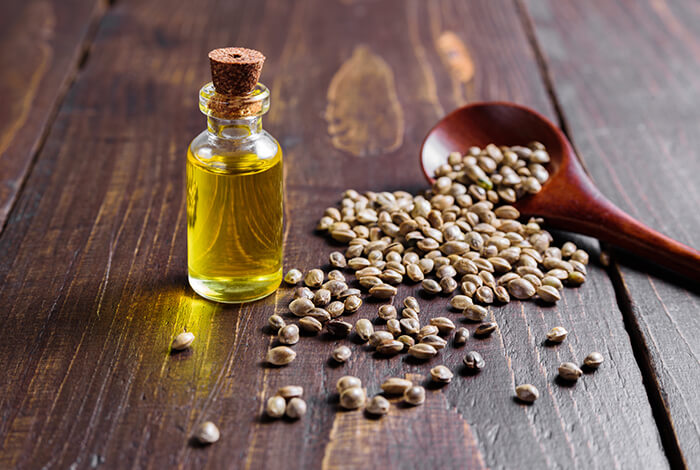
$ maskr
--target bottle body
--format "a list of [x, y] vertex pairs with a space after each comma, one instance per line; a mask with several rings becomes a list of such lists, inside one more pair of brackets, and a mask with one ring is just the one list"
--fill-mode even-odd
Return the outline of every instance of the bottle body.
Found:
[[186, 166], [187, 184], [187, 220], [188, 276], [190, 284], [195, 291], [204, 297], [218, 302], [235, 303], [251, 301], [267, 296], [276, 290], [282, 280], [283, 230], [283, 188], [282, 151], [277, 141], [261, 128], [259, 117], [231, 120], [210, 119], [208, 129], [194, 139], [188, 149]]

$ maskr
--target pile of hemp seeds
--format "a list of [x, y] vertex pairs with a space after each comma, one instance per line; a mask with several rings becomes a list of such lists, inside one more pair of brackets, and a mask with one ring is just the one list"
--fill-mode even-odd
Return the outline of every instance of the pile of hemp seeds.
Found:
[[[325, 333], [340, 339], [354, 334], [358, 342], [367, 343], [380, 356], [389, 357], [406, 353], [421, 362], [437, 356], [448, 346], [459, 348], [469, 342], [470, 333], [447, 316], [423, 318], [418, 300], [410, 295], [402, 300], [399, 311], [392, 303], [400, 283], [419, 285], [426, 296], [451, 296], [450, 307], [467, 321], [478, 324], [473, 335], [486, 338], [499, 328], [496, 321], [487, 321], [492, 306], [506, 304], [513, 298], [520, 300], [536, 299], [550, 305], [560, 300], [562, 288], [582, 286], [586, 278], [589, 255], [570, 241], [555, 248], [552, 235], [541, 227], [544, 221], [538, 217], [520, 222], [520, 213], [512, 204], [522, 197], [539, 192], [550, 176], [545, 166], [551, 159], [545, 147], [537, 141], [524, 146], [501, 146], [471, 147], [466, 155], [451, 152], [446, 163], [437, 169], [432, 187], [418, 196], [402, 191], [359, 194], [356, 190], [345, 190], [339, 207], [328, 207], [315, 228], [348, 248], [344, 252], [334, 251], [329, 255], [330, 273], [317, 268], [303, 273], [297, 269], [289, 269], [283, 280], [295, 289], [289, 310], [299, 321], [289, 324], [279, 315], [272, 315], [267, 322], [281, 344], [268, 350], [266, 362], [280, 367], [291, 363], [297, 356], [291, 347], [300, 340], [300, 330], [310, 335]], [[398, 396], [412, 406], [425, 402], [425, 389], [405, 378], [389, 377], [381, 384], [382, 393], [368, 400], [359, 377], [345, 376], [336, 382], [340, 406], [350, 410], [364, 408], [370, 415], [381, 416], [388, 413], [391, 405], [385, 396]], [[288, 385], [267, 399], [266, 414], [270, 417], [300, 418], [306, 411], [302, 386]], [[363, 303], [363, 295], [390, 302], [378, 307], [376, 323], [366, 319], [348, 321]], [[519, 401], [531, 404], [540, 396], [536, 386], [521, 383], [514, 390]], [[567, 361], [558, 367], [559, 378], [574, 382], [582, 376], [581, 366]], [[476, 350], [465, 353], [463, 365], [476, 374], [487, 362]], [[431, 380], [438, 384], [448, 384], [455, 374], [447, 367], [439, 364], [430, 370]], [[569, 332], [558, 325], [546, 335], [548, 344], [562, 343]], [[341, 344], [332, 353], [332, 360], [344, 364], [353, 354], [349, 347]], [[604, 361], [602, 354], [594, 351], [584, 359], [582, 367], [594, 370]]]

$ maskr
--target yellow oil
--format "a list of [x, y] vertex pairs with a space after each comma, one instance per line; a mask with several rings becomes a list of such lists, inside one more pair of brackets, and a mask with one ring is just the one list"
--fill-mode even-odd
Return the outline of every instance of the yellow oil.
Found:
[[197, 156], [188, 150], [186, 171], [187, 179], [187, 209], [188, 263], [189, 281], [194, 290], [202, 296], [219, 302], [236, 303], [259, 299], [275, 291], [282, 280], [283, 192], [282, 153], [279, 147], [273, 158], [262, 159], [258, 155], [247, 153], [222, 156]]

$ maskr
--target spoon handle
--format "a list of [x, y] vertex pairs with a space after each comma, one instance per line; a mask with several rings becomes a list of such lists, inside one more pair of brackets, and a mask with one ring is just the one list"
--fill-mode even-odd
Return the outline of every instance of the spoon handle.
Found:
[[546, 217], [547, 224], [554, 227], [595, 237], [602, 241], [612, 244], [645, 258], [694, 280], [700, 280], [700, 251], [676, 241], [644, 225], [627, 214], [613, 204], [596, 190], [594, 195], [570, 205], [567, 213], [554, 214]]

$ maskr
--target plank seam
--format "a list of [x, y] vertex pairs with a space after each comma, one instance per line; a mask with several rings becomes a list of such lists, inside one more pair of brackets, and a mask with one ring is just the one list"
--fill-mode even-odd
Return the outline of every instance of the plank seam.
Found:
[[[672, 468], [688, 468], [680, 446], [679, 440], [674, 428], [670, 410], [663, 397], [663, 393], [654, 367], [650, 358], [650, 352], [634, 312], [635, 308], [629, 291], [626, 287], [621, 269], [618, 263], [611, 259], [610, 266], [605, 270], [613, 286], [618, 307], [622, 315], [624, 326], [629, 338], [635, 360], [640, 370], [643, 383], [665, 454]], [[536, 37], [534, 22], [523, 0], [513, 0], [517, 9], [540, 70], [542, 79], [557, 117], [558, 123], [564, 133], [569, 139], [576, 152], [569, 127], [555, 89], [551, 71], [543, 50]], [[599, 243], [602, 251], [607, 251], [607, 244]], [[589, 173], [583, 160], [579, 158], [584, 170]]]
[[49, 117], [29, 157], [29, 163], [19, 182], [17, 190], [8, 202], [6, 215], [5, 219], [0, 221], [0, 233], [1, 235], [11, 219], [17, 203], [24, 191], [28, 180], [34, 169], [39, 155], [43, 149], [65, 99], [76, 80], [80, 72], [86, 65], [95, 38], [101, 22], [115, 0], [99, 0], [97, 8], [93, 12], [91, 18], [89, 19], [86, 32], [74, 55], [73, 65], [66, 72], [66, 76], [48, 112]]

